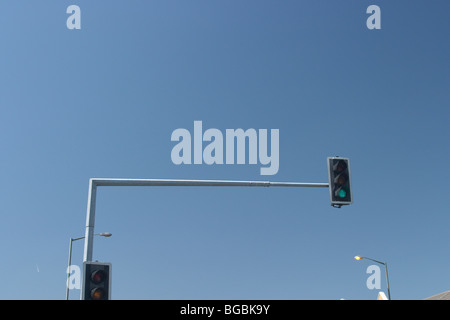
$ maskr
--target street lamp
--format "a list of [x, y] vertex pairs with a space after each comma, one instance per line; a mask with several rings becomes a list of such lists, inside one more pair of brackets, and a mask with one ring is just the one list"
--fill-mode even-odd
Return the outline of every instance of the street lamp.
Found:
[[[71, 266], [72, 246], [72, 242], [75, 241], [80, 240], [85, 238], [84, 236], [82, 237], [74, 238], [70, 238], [69, 250], [68, 267], [67, 281], [66, 286], [66, 300], [69, 300], [69, 281], [71, 272], [70, 268]], [[105, 237], [111, 237], [113, 233], [105, 232], [103, 233], [93, 234], [96, 235], [97, 235]]]
[[377, 260], [366, 257], [360, 256], [358, 256], [358, 255], [353, 258], [357, 260], [359, 260], [358, 261], [362, 259], [367, 259], [383, 265], [385, 266], [386, 277], [387, 283], [388, 299], [391, 300], [390, 293], [389, 284], [388, 273], [387, 264], [386, 262], [382, 262]]

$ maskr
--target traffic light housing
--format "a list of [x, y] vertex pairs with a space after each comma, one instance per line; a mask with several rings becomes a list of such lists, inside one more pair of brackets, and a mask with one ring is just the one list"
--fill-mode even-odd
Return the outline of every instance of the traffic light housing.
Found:
[[83, 262], [83, 281], [82, 296], [82, 300], [110, 300], [111, 296], [111, 264], [102, 262], [93, 262]]
[[327, 157], [328, 165], [329, 179], [330, 201], [332, 206], [340, 208], [343, 205], [348, 205], [353, 202], [351, 186], [350, 167], [350, 163], [348, 158], [334, 157]]

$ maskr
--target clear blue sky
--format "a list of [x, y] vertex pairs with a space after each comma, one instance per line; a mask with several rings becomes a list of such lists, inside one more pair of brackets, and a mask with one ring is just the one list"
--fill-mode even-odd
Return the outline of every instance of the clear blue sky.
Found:
[[[0, 299], [64, 299], [69, 238], [84, 236], [89, 178], [134, 178], [211, 179], [327, 182], [326, 157], [338, 155], [351, 158], [354, 205], [338, 209], [330, 207], [328, 189], [272, 188], [99, 188], [95, 232], [113, 232], [112, 238], [95, 237], [94, 259], [113, 263], [113, 299], [375, 299], [379, 291], [366, 289], [368, 261], [354, 261], [357, 254], [388, 262], [392, 299], [422, 299], [450, 289], [449, 183], [450, 179], [450, 44], [449, 0], [419, 1], [284, 1], [47, 1], [32, 2], [5, 0], [0, 3], [0, 237], [2, 261], [0, 265]], [[204, 129], [280, 129], [280, 166], [276, 176], [260, 176], [259, 165], [173, 165], [171, 133], [179, 127], [193, 131], [194, 120], [202, 120]], [[66, 8], [73, 3], [81, 7], [81, 30], [66, 29]], [[381, 8], [381, 30], [368, 30], [366, 8], [374, 3]], [[83, 240], [73, 244], [73, 264], [82, 265]], [[71, 298], [78, 299], [80, 290], [71, 290]], [[386, 291], [383, 272], [381, 291]]]

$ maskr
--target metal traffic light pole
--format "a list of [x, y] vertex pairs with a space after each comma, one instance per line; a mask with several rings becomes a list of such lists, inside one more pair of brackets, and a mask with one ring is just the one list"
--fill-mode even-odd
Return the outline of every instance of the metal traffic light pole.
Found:
[[91, 178], [89, 184], [89, 192], [87, 208], [86, 229], [85, 233], [84, 262], [92, 262], [95, 215], [97, 187], [104, 186], [182, 186], [203, 186], [226, 187], [311, 187], [328, 188], [330, 183], [311, 183], [289, 182], [252, 181], [238, 181], [216, 180], [186, 180], [152, 179], [111, 179]]

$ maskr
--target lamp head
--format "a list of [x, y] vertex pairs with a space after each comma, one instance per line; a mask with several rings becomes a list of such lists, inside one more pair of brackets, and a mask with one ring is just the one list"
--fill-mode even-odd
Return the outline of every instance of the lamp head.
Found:
[[104, 233], [99, 233], [100, 236], [107, 237], [111, 237], [112, 235], [112, 233], [106, 232]]

